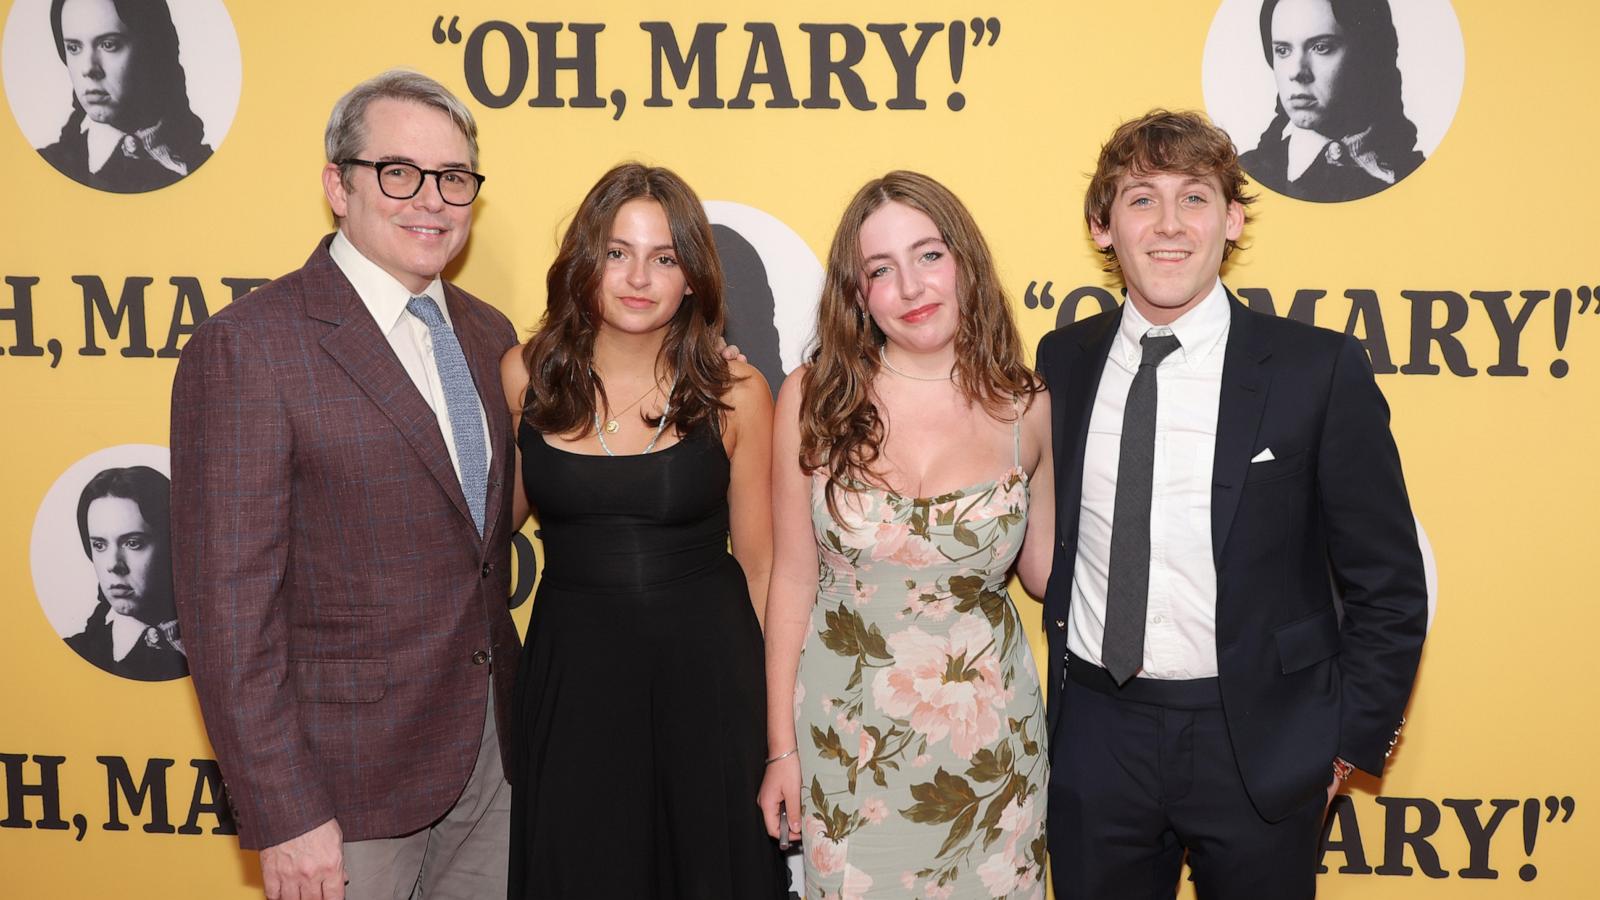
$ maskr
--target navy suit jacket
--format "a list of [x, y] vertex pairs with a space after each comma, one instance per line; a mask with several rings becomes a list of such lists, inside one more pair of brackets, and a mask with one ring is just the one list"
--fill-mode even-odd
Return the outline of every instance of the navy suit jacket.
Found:
[[[1223, 708], [1244, 783], [1258, 811], [1271, 822], [1282, 819], [1328, 784], [1335, 755], [1368, 772], [1380, 773], [1400, 727], [1419, 661], [1428, 616], [1424, 568], [1395, 443], [1388, 428], [1388, 410], [1361, 345], [1349, 336], [1249, 310], [1229, 294], [1231, 321], [1223, 365], [1211, 499], [1211, 527], [1217, 583], [1216, 642]], [[1048, 722], [1052, 738], [1070, 742], [1072, 734], [1057, 734], [1083, 477], [1085, 442], [1096, 392], [1121, 316], [1120, 308], [1064, 327], [1041, 339], [1036, 363], [1052, 394], [1059, 541], [1043, 608], [1050, 660]], [[1250, 462], [1270, 447], [1272, 461]]]

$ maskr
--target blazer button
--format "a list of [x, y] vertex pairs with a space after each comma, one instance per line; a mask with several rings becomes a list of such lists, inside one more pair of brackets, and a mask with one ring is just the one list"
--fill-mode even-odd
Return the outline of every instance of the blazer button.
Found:
[[473, 652], [471, 659], [474, 665], [484, 665], [489, 659], [489, 654], [485, 651], [480, 649]]
[[1055, 622], [1055, 626], [1059, 629], [1065, 629], [1066, 625], [1066, 621], [1062, 619], [1056, 619]]
[[486, 579], [492, 572], [494, 568], [493, 563], [485, 562], [481, 568], [481, 576]]

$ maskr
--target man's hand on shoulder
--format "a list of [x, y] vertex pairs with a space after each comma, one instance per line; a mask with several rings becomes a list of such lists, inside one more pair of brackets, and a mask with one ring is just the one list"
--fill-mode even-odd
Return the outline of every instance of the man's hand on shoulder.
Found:
[[745, 356], [736, 345], [727, 343], [724, 336], [718, 335], [715, 340], [719, 344], [718, 351], [724, 360], [731, 362], [733, 361], [748, 362]]
[[342, 832], [337, 820], [330, 820], [310, 831], [261, 851], [261, 864], [265, 897], [269, 900], [344, 900], [346, 876], [342, 856]]

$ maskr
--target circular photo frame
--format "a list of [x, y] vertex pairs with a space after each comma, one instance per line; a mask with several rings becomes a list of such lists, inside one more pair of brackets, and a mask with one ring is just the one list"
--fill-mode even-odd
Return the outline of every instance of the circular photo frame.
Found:
[[12, 113], [28, 142], [53, 169], [81, 184], [104, 192], [126, 194], [156, 191], [183, 180], [205, 164], [224, 141], [239, 105], [242, 75], [240, 48], [232, 20], [221, 0], [16, 0], [7, 18], [0, 46], [0, 71]]
[[132, 444], [102, 449], [72, 464], [49, 488], [36, 515], [30, 543], [30, 561], [35, 592], [45, 616], [67, 647], [87, 662], [108, 673], [134, 681], [166, 681], [188, 676], [188, 667], [173, 596], [171, 560], [169, 454], [166, 447]]
[[1375, 195], [1413, 175], [1441, 144], [1458, 108], [1465, 77], [1465, 50], [1459, 22], [1450, 0], [1223, 0], [1211, 24], [1201, 68], [1207, 113], [1233, 138], [1245, 171], [1261, 186], [1288, 197], [1315, 202], [1345, 202]]
[[780, 219], [760, 209], [733, 201], [707, 200], [704, 204], [725, 273], [726, 331], [727, 341], [738, 346], [765, 378], [775, 395], [787, 374], [801, 364], [809, 346], [824, 279], [823, 266], [801, 236]]

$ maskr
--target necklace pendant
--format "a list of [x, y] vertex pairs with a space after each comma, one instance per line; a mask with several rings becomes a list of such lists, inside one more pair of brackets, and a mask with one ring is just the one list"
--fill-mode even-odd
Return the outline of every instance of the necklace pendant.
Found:
[[614, 434], [619, 430], [619, 422], [615, 419], [610, 419], [605, 424], [605, 430], [607, 433]]

